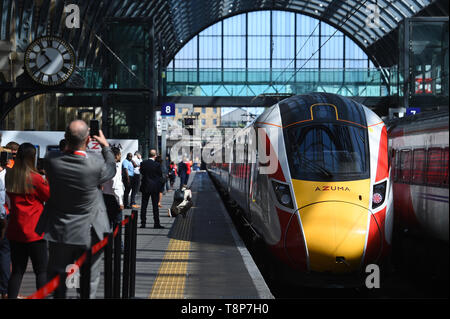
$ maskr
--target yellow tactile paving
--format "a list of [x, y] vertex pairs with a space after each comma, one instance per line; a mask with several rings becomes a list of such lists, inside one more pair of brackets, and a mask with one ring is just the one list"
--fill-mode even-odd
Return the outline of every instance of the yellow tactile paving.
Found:
[[179, 218], [174, 226], [175, 228], [173, 233], [174, 235], [170, 241], [151, 291], [148, 299], [182, 299], [184, 295], [184, 290], [189, 256], [191, 233], [191, 229], [192, 211], [185, 219]]

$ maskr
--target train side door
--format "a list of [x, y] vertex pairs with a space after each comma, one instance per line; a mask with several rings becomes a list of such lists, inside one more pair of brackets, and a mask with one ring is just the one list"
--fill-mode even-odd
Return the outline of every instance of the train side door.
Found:
[[249, 189], [248, 187], [250, 193], [248, 197], [249, 201], [249, 210], [253, 220], [254, 218], [254, 214], [260, 212], [259, 204], [257, 199], [258, 193], [258, 184], [259, 162], [258, 150], [257, 148], [258, 138], [256, 132], [252, 131], [251, 133], [256, 133], [250, 136], [249, 146], [250, 150], [249, 149], [250, 154], [249, 159], [250, 164], [249, 165]]
[[250, 196], [251, 192], [250, 186], [251, 188], [252, 169], [251, 171], [252, 166], [251, 161], [249, 158], [249, 138], [248, 134], [245, 135], [244, 160], [244, 191], [247, 215], [247, 219], [251, 222], [251, 208], [250, 206], [251, 200]]
[[228, 172], [227, 191], [230, 195], [231, 193], [232, 185], [233, 181], [233, 177], [234, 161], [234, 140], [232, 140], [231, 145], [228, 145], [228, 149], [226, 149], [226, 152], [231, 155], [230, 156], [228, 162], [229, 163], [228, 168]]

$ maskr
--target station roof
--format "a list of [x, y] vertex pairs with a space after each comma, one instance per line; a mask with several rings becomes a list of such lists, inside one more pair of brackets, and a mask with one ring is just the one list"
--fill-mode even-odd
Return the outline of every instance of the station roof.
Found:
[[[15, 31], [19, 50], [36, 37], [46, 34], [60, 35], [71, 40], [78, 52], [78, 58], [87, 61], [86, 64], [95, 62], [101, 40], [97, 35], [102, 34], [106, 19], [112, 18], [130, 20], [135, 19], [155, 22], [155, 34], [159, 40], [158, 45], [163, 46], [166, 64], [170, 61], [185, 43], [205, 28], [223, 19], [242, 13], [258, 10], [287, 10], [307, 15], [321, 20], [333, 26], [351, 38], [365, 50], [381, 66], [391, 66], [395, 61], [387, 56], [394, 55], [398, 45], [397, 26], [406, 18], [419, 15], [430, 16], [448, 16], [448, 0], [317, 0], [313, 1], [293, 0], [100, 0], [96, 1], [84, 0], [1, 0], [0, 5], [0, 39], [7, 39], [10, 32]], [[81, 28], [64, 31], [64, 6], [70, 3], [77, 4], [81, 12]], [[372, 27], [368, 27], [367, 22], [371, 23]]]

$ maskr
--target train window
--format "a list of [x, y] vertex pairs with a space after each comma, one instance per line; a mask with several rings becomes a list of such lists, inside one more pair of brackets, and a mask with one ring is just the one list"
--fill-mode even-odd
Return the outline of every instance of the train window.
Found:
[[392, 150], [393, 157], [392, 162], [392, 169], [394, 181], [396, 182], [398, 181], [399, 173], [399, 163], [398, 159], [399, 155], [399, 151], [397, 150]]
[[442, 152], [442, 148], [428, 148], [427, 161], [428, 162], [427, 169], [427, 184], [433, 186], [438, 186], [441, 184], [443, 177], [443, 169]]
[[444, 157], [443, 155], [444, 161], [444, 179], [443, 184], [447, 186], [448, 188], [449, 182], [449, 149], [448, 147], [444, 149]]
[[412, 179], [412, 183], [417, 184], [423, 184], [425, 181], [425, 173], [426, 161], [425, 149], [415, 149], [413, 152], [413, 166]]
[[368, 153], [367, 132], [363, 129], [355, 126], [330, 123], [320, 123], [320, 125], [294, 126], [287, 128], [284, 135], [287, 155], [292, 177], [296, 179], [317, 180], [346, 180], [367, 178], [369, 176]]
[[411, 150], [401, 150], [400, 155], [400, 163], [399, 167], [400, 167], [398, 180], [401, 182], [405, 183], [409, 183], [411, 180], [411, 170], [412, 154]]

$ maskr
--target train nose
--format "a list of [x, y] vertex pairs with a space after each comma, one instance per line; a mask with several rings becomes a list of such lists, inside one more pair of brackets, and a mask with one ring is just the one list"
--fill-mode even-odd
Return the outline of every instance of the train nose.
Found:
[[368, 210], [360, 206], [344, 202], [328, 201], [310, 205], [299, 210], [308, 251], [310, 270], [320, 272], [344, 273], [359, 270], [363, 256], [368, 223]]

